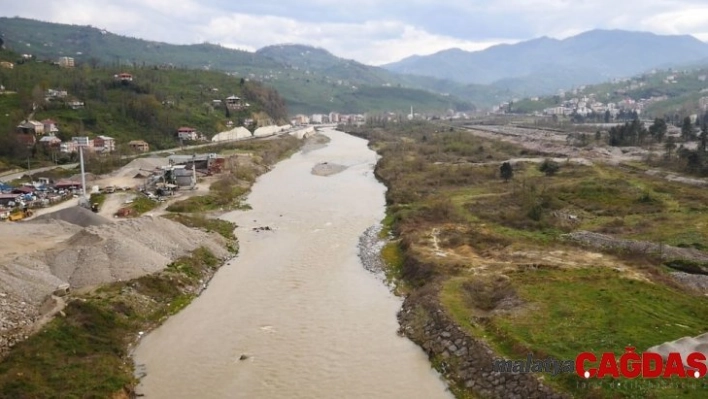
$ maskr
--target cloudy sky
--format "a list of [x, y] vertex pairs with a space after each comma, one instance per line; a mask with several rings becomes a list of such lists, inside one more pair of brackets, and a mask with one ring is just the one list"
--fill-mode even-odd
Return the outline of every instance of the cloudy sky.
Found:
[[251, 51], [267, 45], [286, 43], [301, 43], [325, 48], [338, 56], [374, 65], [396, 61], [414, 54], [427, 54], [453, 47], [476, 51], [500, 43], [513, 43], [542, 36], [564, 38], [587, 30], [599, 28], [649, 31], [660, 34], [690, 34], [708, 42], [708, 3], [703, 0], [404, 0], [119, 0], [1, 0], [0, 16], [18, 16], [55, 22], [88, 25], [106, 29], [115, 33], [152, 40], [183, 44], [208, 42]]

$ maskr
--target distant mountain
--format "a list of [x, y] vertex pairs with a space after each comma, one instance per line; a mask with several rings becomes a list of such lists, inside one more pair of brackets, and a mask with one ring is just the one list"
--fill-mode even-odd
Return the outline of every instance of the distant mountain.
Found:
[[708, 45], [691, 36], [662, 36], [650, 33], [615, 30], [594, 30], [561, 40], [544, 37], [512, 45], [497, 45], [482, 51], [469, 52], [458, 49], [445, 50], [429, 56], [416, 56], [383, 66], [390, 71], [453, 80], [466, 83], [491, 84], [499, 88], [530, 95], [547, 93], [563, 88], [605, 81], [609, 79], [630, 76], [658, 67], [685, 64], [705, 59], [708, 55]]
[[486, 87], [476, 87], [434, 79], [403, 76], [380, 68], [364, 65], [355, 61], [341, 59], [322, 49], [299, 45], [270, 46], [255, 52], [235, 50], [212, 44], [176, 45], [120, 36], [94, 27], [50, 23], [21, 18], [0, 18], [0, 32], [7, 48], [20, 52], [28, 52], [41, 59], [55, 59], [60, 56], [71, 56], [79, 63], [139, 66], [169, 64], [179, 68], [220, 70], [241, 78], [259, 80], [276, 88], [285, 98], [290, 113], [308, 113], [338, 111], [348, 113], [359, 113], [376, 110], [383, 111], [406, 111], [412, 106], [420, 110], [469, 109], [475, 107], [470, 101], [496, 102], [503, 92]]

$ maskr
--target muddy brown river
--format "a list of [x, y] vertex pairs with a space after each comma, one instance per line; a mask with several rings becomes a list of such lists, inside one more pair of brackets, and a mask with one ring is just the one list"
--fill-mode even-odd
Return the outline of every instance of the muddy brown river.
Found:
[[[239, 256], [220, 269], [205, 292], [189, 306], [143, 339], [134, 352], [135, 362], [146, 374], [137, 390], [148, 398], [415, 398], [428, 399], [452, 397], [422, 351], [410, 341], [397, 335], [396, 314], [402, 303], [377, 276], [363, 269], [356, 247], [363, 232], [383, 219], [385, 187], [372, 176], [376, 157], [364, 140], [333, 130], [324, 130], [332, 140], [323, 148], [297, 153], [260, 178], [247, 199], [253, 210], [229, 213], [223, 218], [236, 222], [240, 246]], [[347, 166], [345, 170], [327, 177], [310, 174], [313, 166], [324, 162]], [[267, 225], [271, 230], [252, 230]]]

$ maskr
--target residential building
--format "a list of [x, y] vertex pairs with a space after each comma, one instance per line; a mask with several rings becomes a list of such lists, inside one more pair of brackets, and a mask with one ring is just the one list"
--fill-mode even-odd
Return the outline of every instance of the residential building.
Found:
[[22, 133], [29, 134], [41, 135], [45, 133], [45, 128], [44, 123], [33, 120], [25, 120], [17, 126], [18, 131]]
[[14, 68], [14, 64], [12, 62], [2, 61], [0, 63], [0, 67], [8, 69], [12, 69]]
[[17, 140], [28, 147], [33, 147], [36, 143], [37, 142], [36, 135], [32, 134], [17, 134], [16, 137]]
[[133, 75], [128, 73], [120, 73], [120, 74], [113, 76], [117, 79], [123, 82], [132, 82], [133, 78]]
[[48, 119], [46, 119], [41, 122], [44, 126], [44, 133], [53, 136], [60, 132], [59, 131], [57, 124], [54, 120]]
[[115, 151], [115, 139], [107, 136], [100, 135], [93, 139], [93, 146], [96, 151], [103, 152], [111, 152]]
[[187, 127], [180, 127], [177, 132], [178, 138], [179, 140], [188, 141], [195, 141], [199, 139], [199, 135], [195, 128]]
[[66, 68], [73, 68], [75, 65], [74, 58], [72, 57], [60, 57], [58, 62], [59, 66]]
[[128, 146], [134, 151], [139, 152], [148, 152], [149, 150], [149, 144], [143, 140], [136, 140], [128, 142]]
[[62, 142], [58, 137], [51, 135], [47, 136], [43, 136], [39, 141], [40, 145], [45, 146], [43, 147], [50, 148], [59, 149]]
[[75, 100], [67, 103], [67, 105], [71, 108], [75, 110], [84, 108], [85, 105], [84, 102], [83, 102]]
[[234, 95], [230, 95], [232, 96], [227, 97], [225, 101], [226, 101], [226, 104], [229, 109], [239, 110], [243, 108], [244, 108], [244, 106], [242, 100], [238, 97]]

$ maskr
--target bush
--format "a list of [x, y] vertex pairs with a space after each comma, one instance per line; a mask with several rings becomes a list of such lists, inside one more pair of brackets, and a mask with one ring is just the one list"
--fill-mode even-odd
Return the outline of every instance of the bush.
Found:
[[552, 176], [556, 174], [560, 168], [560, 166], [558, 163], [547, 158], [539, 165], [539, 170], [545, 174], [547, 176]]

